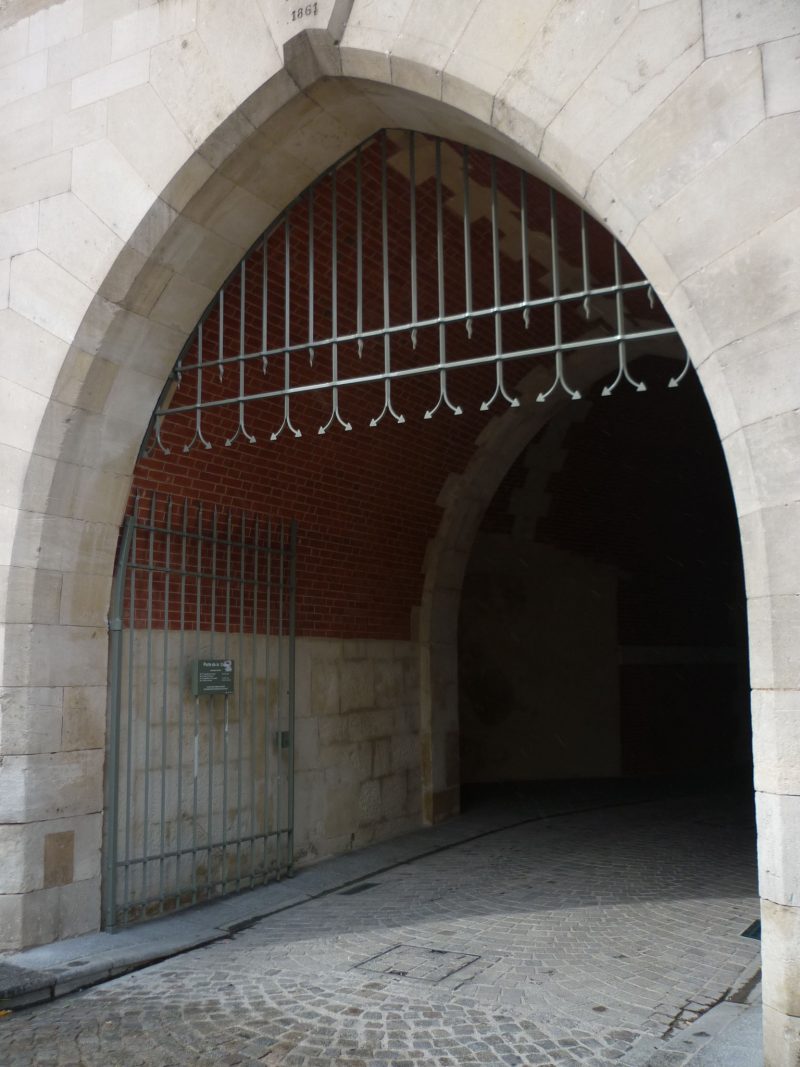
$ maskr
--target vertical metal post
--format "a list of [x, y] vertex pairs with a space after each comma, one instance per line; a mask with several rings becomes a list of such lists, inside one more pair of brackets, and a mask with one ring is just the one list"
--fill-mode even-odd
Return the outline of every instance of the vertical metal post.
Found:
[[183, 446], [183, 452], [187, 454], [198, 440], [206, 449], [210, 449], [211, 445], [204, 436], [202, 430], [203, 375], [203, 322], [201, 321], [198, 327], [198, 351], [196, 375], [196, 399], [195, 422], [195, 431], [191, 440]]
[[294, 799], [295, 777], [295, 717], [296, 713], [295, 692], [296, 593], [297, 579], [296, 559], [297, 555], [297, 523], [293, 520], [290, 524], [290, 547], [289, 606], [289, 694], [288, 698], [289, 710], [289, 729], [290, 747], [288, 757], [289, 762], [288, 805], [287, 871], [291, 873], [294, 860]]
[[264, 742], [264, 838], [263, 861], [265, 876], [268, 869], [268, 848], [271, 810], [269, 802], [270, 778], [271, 718], [270, 714], [271, 664], [270, 648], [271, 642], [272, 592], [272, 522], [268, 519], [267, 528], [266, 557], [267, 570], [265, 644]]
[[283, 728], [283, 658], [285, 577], [284, 575], [285, 537], [284, 520], [280, 525], [279, 562], [279, 583], [277, 645], [278, 671], [277, 694], [277, 753], [276, 762], [277, 766], [276, 787], [276, 826], [277, 832], [276, 845], [277, 873], [280, 878], [281, 870], [282, 804], [282, 791], [284, 786], [282, 734]]
[[506, 389], [504, 379], [504, 368], [502, 360], [503, 349], [502, 314], [499, 309], [502, 303], [499, 228], [497, 186], [496, 160], [492, 156], [490, 166], [491, 206], [492, 254], [494, 315], [495, 361], [495, 389], [489, 400], [481, 403], [481, 411], [487, 411], [497, 398], [501, 397], [512, 407], [520, 406], [518, 399], [509, 395]]
[[[208, 891], [213, 885], [212, 873], [214, 832], [213, 803], [214, 734], [215, 725], [214, 718], [214, 696], [206, 696], [206, 703], [208, 710], [209, 735], [208, 746], [208, 785], [207, 808], [207, 861], [206, 884], [204, 888]], [[217, 609], [216, 605], [217, 587], [218, 514], [218, 507], [214, 504], [212, 522], [212, 556], [211, 581], [211, 612], [209, 650], [212, 658], [214, 654], [214, 639], [216, 627]]]
[[182, 887], [183, 852], [182, 848], [183, 810], [183, 757], [184, 735], [184, 709], [183, 690], [185, 666], [186, 583], [187, 575], [188, 500], [184, 499], [182, 509], [181, 534], [179, 630], [178, 681], [178, 740], [176, 804], [177, 808], [176, 843], [176, 880], [178, 887]]
[[[195, 695], [193, 705], [193, 778], [192, 801], [192, 844], [191, 861], [192, 903], [196, 903], [198, 898], [197, 863], [198, 844], [197, 837], [199, 798], [199, 758], [200, 736], [200, 697]], [[196, 513], [196, 529], [197, 533], [196, 552], [195, 617], [195, 659], [199, 660], [201, 651], [202, 603], [203, 580], [202, 576], [203, 558], [203, 504], [198, 502]]]
[[[261, 335], [262, 353], [268, 352], [268, 293], [269, 289], [268, 274], [268, 242], [266, 236], [262, 242], [263, 258], [262, 291], [261, 308], [262, 312]], [[267, 366], [267, 356], [262, 354], [262, 372], [266, 374]]]
[[336, 421], [346, 431], [352, 430], [351, 424], [342, 418], [339, 409], [339, 392], [338, 385], [339, 369], [337, 336], [338, 338], [338, 196], [336, 174], [334, 170], [331, 179], [331, 335], [333, 339], [331, 346], [331, 414], [327, 422], [317, 430], [320, 435], [325, 434]]
[[588, 236], [587, 217], [585, 212], [582, 209], [580, 213], [581, 229], [581, 249], [582, 271], [582, 284], [584, 293], [583, 308], [585, 316], [589, 320], [591, 313], [591, 300], [589, 295], [591, 286], [590, 274]]
[[275, 441], [285, 429], [290, 431], [295, 437], [300, 437], [302, 433], [292, 425], [290, 411], [291, 367], [291, 233], [290, 215], [286, 214], [283, 225], [284, 229], [284, 357], [284, 412], [283, 421], [279, 429], [271, 434], [271, 440]]
[[314, 313], [315, 307], [314, 284], [315, 262], [314, 231], [314, 198], [315, 186], [308, 191], [308, 214], [307, 218], [308, 236], [308, 324], [309, 360], [313, 365], [314, 357]]
[[521, 249], [523, 284], [523, 300], [526, 305], [523, 310], [523, 318], [526, 329], [530, 324], [530, 309], [528, 305], [531, 299], [530, 290], [530, 274], [528, 206], [527, 191], [527, 174], [520, 169], [520, 211]]
[[[258, 640], [259, 584], [259, 560], [260, 540], [259, 519], [257, 514], [254, 521], [253, 538], [253, 579], [252, 634], [251, 695], [250, 720], [250, 816], [250, 886], [254, 885], [256, 849], [256, 766], [257, 686]], [[267, 678], [264, 685], [268, 685]]]
[[465, 272], [465, 292], [466, 330], [468, 337], [472, 338], [473, 331], [472, 310], [473, 291], [471, 245], [471, 220], [470, 197], [469, 150], [466, 144], [463, 148], [462, 159], [463, 215], [464, 252]]
[[603, 397], [610, 396], [624, 378], [627, 382], [635, 387], [638, 392], [646, 392], [646, 384], [642, 381], [638, 381], [631, 376], [627, 362], [627, 352], [625, 336], [625, 315], [623, 285], [619, 243], [614, 239], [613, 246], [613, 256], [615, 299], [616, 327], [618, 342], [618, 372], [614, 381], [609, 385], [604, 387], [601, 394]]
[[134, 502], [131, 545], [131, 569], [129, 595], [129, 615], [127, 693], [127, 746], [125, 804], [125, 857], [123, 899], [123, 922], [127, 920], [131, 877], [131, 839], [133, 819], [133, 769], [132, 764], [134, 745], [133, 686], [133, 677], [135, 657], [136, 595], [136, 566], [140, 497], [137, 492]]
[[391, 371], [390, 305], [389, 242], [387, 174], [387, 135], [384, 129], [381, 139], [381, 226], [383, 289], [383, 338], [384, 360], [384, 405], [380, 414], [370, 420], [370, 427], [376, 427], [388, 411], [399, 425], [405, 422], [405, 418], [394, 410], [391, 393], [391, 380], [389, 376]]
[[109, 623], [111, 679], [109, 698], [109, 767], [106, 783], [107, 824], [106, 829], [106, 877], [105, 894], [106, 928], [113, 929], [116, 924], [119, 797], [120, 733], [122, 672], [124, 594], [128, 575], [128, 565], [132, 540], [134, 533], [134, 517], [129, 515], [124, 524], [119, 556], [113, 582]]
[[411, 321], [414, 325], [411, 332], [412, 349], [417, 347], [417, 329], [415, 324], [419, 321], [418, 302], [417, 253], [416, 214], [416, 157], [415, 136], [414, 132], [410, 130], [408, 141], [409, 163], [410, 234], [411, 301]]
[[152, 698], [151, 686], [153, 654], [153, 588], [156, 509], [157, 493], [153, 490], [151, 497], [148, 537], [147, 610], [146, 615], [147, 634], [146, 639], [146, 660], [145, 741], [142, 860], [142, 901], [147, 900], [147, 878], [149, 862], [149, 801]]
[[444, 321], [446, 311], [444, 261], [444, 238], [441, 145], [441, 140], [437, 138], [435, 144], [435, 176], [437, 267], [438, 323], [439, 359], [439, 396], [435, 405], [424, 413], [424, 419], [431, 419], [442, 404], [449, 408], [454, 415], [460, 415], [462, 411], [461, 407], [452, 403], [448, 396], [446, 360], [446, 327]]
[[[229, 729], [230, 699], [227, 693], [223, 695], [223, 712], [224, 716], [223, 735], [223, 786], [221, 820], [222, 864], [222, 888], [224, 893], [227, 883], [228, 791], [229, 777]], [[232, 578], [232, 545], [233, 535], [232, 510], [228, 510], [227, 524], [225, 586], [225, 627], [223, 645], [223, 658], [228, 659], [229, 655]]]
[[[245, 422], [245, 360], [240, 360], [238, 365], [239, 369], [239, 388], [238, 421], [236, 430], [225, 442], [226, 447], [230, 447], [241, 434], [249, 443], [255, 443], [256, 438], [248, 432]], [[246, 268], [247, 258], [241, 260], [240, 269], [240, 306], [239, 349], [241, 355], [245, 352], [246, 293]]]
[[356, 249], [357, 315], [358, 353], [360, 358], [363, 353], [363, 340], [361, 336], [363, 332], [363, 205], [362, 182], [362, 154], [359, 146], [356, 157]]
[[555, 375], [553, 383], [547, 391], [537, 395], [537, 402], [544, 402], [560, 386], [573, 399], [581, 399], [580, 391], [571, 389], [567, 383], [564, 374], [564, 363], [562, 325], [561, 265], [558, 220], [558, 210], [556, 192], [551, 188], [550, 195], [551, 250], [551, 273], [553, 301], [555, 362]]
[[238, 729], [237, 776], [237, 815], [236, 819], [237, 835], [236, 858], [236, 887], [237, 891], [241, 888], [242, 872], [242, 790], [243, 760], [244, 694], [245, 683], [244, 670], [244, 653], [245, 601], [246, 583], [245, 579], [246, 545], [246, 513], [241, 509], [240, 514], [239, 559], [239, 614], [238, 643], [239, 677], [237, 687]]
[[218, 304], [219, 309], [218, 328], [218, 375], [220, 382], [224, 374], [224, 365], [222, 361], [224, 356], [224, 334], [225, 300], [225, 292], [222, 288], [219, 293]]
[[159, 858], [159, 910], [163, 911], [165, 895], [166, 807], [167, 726], [168, 706], [169, 648], [170, 573], [172, 565], [171, 553], [172, 543], [173, 499], [170, 494], [167, 499], [166, 517], [164, 590], [163, 613], [163, 636], [161, 732], [161, 774]]

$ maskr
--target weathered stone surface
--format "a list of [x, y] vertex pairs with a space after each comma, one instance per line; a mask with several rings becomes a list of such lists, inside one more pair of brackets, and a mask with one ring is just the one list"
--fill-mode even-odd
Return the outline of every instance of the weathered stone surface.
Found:
[[20, 823], [94, 813], [102, 810], [102, 778], [103, 752], [98, 750], [43, 755], [5, 756], [0, 771], [2, 790], [0, 797], [0, 810], [3, 822]]
[[728, 0], [703, 0], [704, 32], [707, 55], [715, 55], [747, 48], [800, 32], [800, 15], [792, 0], [772, 0], [754, 5], [735, 4]]
[[800, 111], [800, 34], [765, 43], [762, 49], [767, 116]]
[[759, 885], [761, 896], [775, 904], [795, 908], [800, 907], [800, 849], [798, 839], [800, 835], [800, 795], [775, 794], [760, 791], [755, 794], [759, 842]]
[[765, 898], [761, 908], [761, 924], [762, 964], [764, 969], [763, 1000], [765, 1005], [788, 1016], [800, 1017], [800, 907], [779, 905]]

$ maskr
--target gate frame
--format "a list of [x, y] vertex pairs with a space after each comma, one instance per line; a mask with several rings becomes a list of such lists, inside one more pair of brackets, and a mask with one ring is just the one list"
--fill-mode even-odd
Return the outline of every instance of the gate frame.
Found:
[[[206, 541], [217, 544], [216, 539], [208, 536], [200, 525], [196, 531], [171, 527], [173, 496], [156, 490], [149, 490], [153, 509], [160, 495], [168, 502], [167, 526], [164, 531], [155, 526], [152, 512], [148, 523], [138, 525], [138, 494], [134, 501], [133, 511], [125, 517], [112, 586], [111, 610], [108, 621], [109, 643], [109, 722], [105, 792], [103, 906], [104, 928], [112, 933], [131, 924], [126, 917], [121, 922], [117, 917], [118, 907], [129, 908], [134, 904], [128, 899], [118, 906], [119, 831], [120, 827], [119, 799], [120, 779], [120, 725], [122, 710], [124, 606], [127, 583], [130, 576], [131, 550], [138, 530], [152, 534], [165, 532], [168, 538], [174, 534], [200, 542]], [[265, 718], [265, 753], [270, 742], [270, 735], [277, 726], [277, 759], [286, 758], [287, 827], [280, 826], [281, 816], [280, 792], [276, 812], [276, 830], [269, 832], [268, 806], [265, 801], [264, 820], [264, 833], [255, 836], [266, 841], [275, 837], [277, 866], [273, 878], [269, 878], [266, 869], [259, 884], [278, 879], [293, 872], [294, 854], [296, 668], [297, 523], [294, 519], [278, 526], [279, 546], [278, 551], [279, 567], [278, 595], [281, 620], [276, 638], [279, 643], [279, 664], [282, 660], [281, 646], [285, 639], [288, 643], [286, 690], [286, 724], [289, 741], [287, 752], [283, 746], [283, 700], [280, 686], [277, 697], [275, 722], [271, 718], [268, 664], [265, 678], [266, 688], [263, 707], [256, 709], [254, 701], [251, 713], [254, 717], [259, 709]], [[264, 546], [246, 544], [243, 532], [241, 549], [250, 548], [266, 556], [268, 567], [275, 551], [273, 537], [275, 531], [271, 522], [265, 524], [266, 540]], [[180, 904], [180, 897], [190, 889], [179, 884], [174, 889], [175, 906], [165, 910], [164, 903], [169, 897], [160, 897], [159, 916], [184, 909], [202, 901], [193, 899], [186, 904]], [[249, 885], [242, 886], [240, 876], [234, 889], [211, 895], [214, 900], [255, 886], [251, 874]], [[267, 581], [262, 586], [254, 576], [253, 584], [266, 591], [268, 599], [274, 587], [269, 570]], [[273, 637], [268, 606], [264, 639], [268, 644]], [[198, 573], [198, 577], [232, 582], [232, 576]], [[197, 516], [202, 525], [202, 501], [184, 500], [187, 509], [199, 504]], [[211, 853], [211, 825], [208, 828], [209, 844], [193, 851]], [[262, 789], [269, 788], [269, 765], [267, 761]], [[285, 865], [281, 866], [281, 841], [285, 836]], [[222, 846], [241, 844], [246, 837], [224, 842]], [[146, 836], [143, 842], [143, 862], [149, 851]], [[285, 634], [282, 628], [284, 607], [288, 608]], [[183, 574], [170, 568], [168, 558], [165, 574]], [[254, 614], [253, 638], [261, 636], [256, 628], [257, 618]], [[240, 510], [243, 529], [245, 519], [254, 517]], [[258, 539], [259, 517], [255, 515], [255, 538]], [[214, 507], [214, 530], [216, 534], [218, 511]], [[283, 777], [280, 773], [275, 783], [280, 791]], [[166, 854], [152, 856], [152, 861], [164, 860]], [[135, 612], [131, 606], [131, 622], [135, 623]], [[165, 616], [164, 625], [169, 632], [169, 618]], [[234, 509], [229, 507], [224, 510], [231, 516]], [[243, 686], [244, 680], [240, 673], [238, 684]], [[254, 677], [257, 668], [254, 660], [252, 667]], [[244, 631], [240, 630], [240, 642], [244, 640]], [[190, 662], [181, 656], [181, 663]], [[132, 789], [129, 780], [125, 788]], [[283, 677], [279, 666], [278, 678]], [[142, 629], [134, 626], [132, 632]], [[215, 622], [212, 618], [212, 634]]]

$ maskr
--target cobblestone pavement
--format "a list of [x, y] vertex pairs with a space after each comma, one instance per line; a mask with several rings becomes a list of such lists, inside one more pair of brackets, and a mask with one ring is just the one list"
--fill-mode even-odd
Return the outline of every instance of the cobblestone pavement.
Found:
[[751, 815], [725, 795], [699, 803], [697, 799], [662, 801], [552, 818], [493, 833], [415, 861], [261, 921], [237, 935], [52, 1004], [18, 1012], [0, 1021], [0, 1064], [111, 1067], [230, 1064], [296, 1067], [404, 1067], [411, 1064], [588, 1065], [639, 1063], [635, 1047], [674, 1033], [721, 999], [758, 955], [758, 943], [740, 936], [758, 914]]

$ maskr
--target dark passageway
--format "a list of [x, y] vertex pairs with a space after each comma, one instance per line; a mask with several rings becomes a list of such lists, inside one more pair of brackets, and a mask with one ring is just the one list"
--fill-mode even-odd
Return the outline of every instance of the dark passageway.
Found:
[[[698, 381], [690, 375], [679, 390], [620, 391], [611, 400], [599, 394], [565, 407], [538, 434], [509, 471], [485, 515], [466, 571], [459, 627], [459, 678], [462, 785], [565, 779], [690, 775], [715, 777], [730, 771], [747, 783], [751, 763], [744, 590], [737, 520], [721, 446]], [[662, 360], [639, 360], [633, 366], [651, 381], [670, 372]]]

